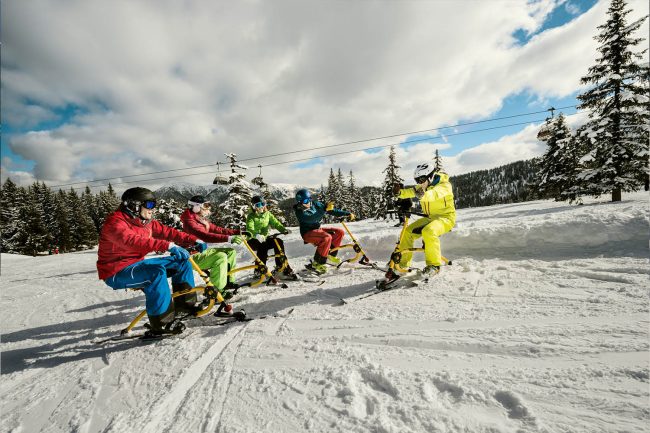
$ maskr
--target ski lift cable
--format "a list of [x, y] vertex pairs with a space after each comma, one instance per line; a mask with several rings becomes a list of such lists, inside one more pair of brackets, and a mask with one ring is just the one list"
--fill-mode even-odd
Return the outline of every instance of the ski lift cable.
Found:
[[[249, 158], [238, 160], [240, 162], [269, 158], [333, 147], [345, 146], [384, 139], [397, 137], [405, 135], [411, 135], [445, 129], [472, 125], [526, 116], [548, 112], [549, 108], [545, 110], [525, 113], [471, 122], [461, 123], [453, 125], [416, 131], [413, 131], [366, 139], [334, 144], [280, 153]], [[89, 185], [90, 183], [103, 182], [114, 179], [122, 179], [143, 176], [204, 168], [210, 167], [216, 164], [219, 172], [219, 164], [227, 165], [228, 161], [218, 161], [214, 164], [209, 164], [173, 169], [164, 170], [128, 175], [74, 182], [63, 184], [54, 185], [50, 188], [57, 188], [81, 184]], [[577, 107], [577, 105], [571, 105], [557, 108], [558, 110]]]
[[[407, 145], [442, 138], [443, 134], [436, 136], [410, 140], [403, 142], [374, 146], [365, 148], [314, 156], [297, 159], [271, 163], [257, 166], [265, 167], [302, 162], [310, 160], [352, 153], [378, 149], [398, 145]], [[542, 122], [546, 119], [536, 119], [523, 122], [480, 129], [449, 134], [444, 134], [444, 137], [456, 136], [505, 128], [524, 125], [537, 122]], [[123, 182], [111, 183], [111, 185], [119, 185], [135, 183], [143, 183], [175, 178], [182, 177], [191, 177], [209, 174], [213, 174], [213, 171], [206, 171], [204, 172], [178, 175], [136, 180]], [[89, 188], [105, 187], [109, 184], [97, 185], [89, 186]], [[73, 189], [84, 189], [85, 187], [71, 188]], [[213, 164], [208, 166], [212, 168]]]

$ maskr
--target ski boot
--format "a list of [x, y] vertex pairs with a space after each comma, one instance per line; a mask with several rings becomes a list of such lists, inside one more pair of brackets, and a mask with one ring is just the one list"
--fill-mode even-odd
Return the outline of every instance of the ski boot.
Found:
[[401, 276], [393, 271], [393, 269], [389, 269], [385, 274], [384, 279], [376, 282], [376, 288], [380, 291], [385, 290], [395, 283]]
[[[202, 305], [197, 305], [198, 298], [196, 292], [195, 292], [173, 298], [174, 308], [177, 313], [182, 313], [190, 315], [194, 315], [198, 312], [202, 310]], [[173, 293], [182, 292], [193, 288], [187, 283], [183, 282], [181, 283], [172, 283], [172, 289]]]
[[168, 310], [163, 314], [156, 316], [149, 316], [149, 323], [144, 325], [149, 329], [144, 333], [144, 338], [155, 338], [167, 334], [180, 334], [185, 330], [186, 326], [176, 317], [173, 303], [170, 303]]

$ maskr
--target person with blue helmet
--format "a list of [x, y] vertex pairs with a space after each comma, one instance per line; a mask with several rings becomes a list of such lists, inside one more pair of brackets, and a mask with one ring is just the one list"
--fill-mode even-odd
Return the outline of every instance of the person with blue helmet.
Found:
[[330, 249], [339, 247], [345, 233], [343, 229], [332, 227], [321, 227], [321, 221], [325, 214], [328, 214], [340, 217], [347, 216], [353, 221], [355, 215], [345, 210], [335, 209], [333, 203], [324, 204], [317, 200], [313, 200], [310, 192], [306, 189], [300, 189], [296, 194], [296, 203], [293, 208], [300, 226], [300, 232], [304, 242], [313, 244], [317, 247], [313, 262], [307, 267], [320, 275], [327, 271], [326, 264], [328, 257], [335, 262], [339, 261], [336, 257], [337, 250], [330, 255]]

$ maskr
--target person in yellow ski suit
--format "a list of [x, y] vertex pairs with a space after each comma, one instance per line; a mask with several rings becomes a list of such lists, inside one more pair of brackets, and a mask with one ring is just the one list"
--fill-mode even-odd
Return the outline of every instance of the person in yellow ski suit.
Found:
[[422, 273], [433, 275], [439, 271], [442, 261], [439, 236], [450, 231], [455, 225], [456, 216], [452, 186], [446, 173], [435, 173], [433, 165], [428, 162], [417, 166], [414, 172], [414, 178], [417, 183], [416, 187], [401, 188], [399, 184], [394, 185], [393, 192], [401, 199], [419, 197], [423, 212], [427, 215], [408, 225], [399, 244], [401, 255], [400, 267], [409, 268], [413, 253], [405, 249], [412, 248], [416, 239], [423, 236], [426, 266]]

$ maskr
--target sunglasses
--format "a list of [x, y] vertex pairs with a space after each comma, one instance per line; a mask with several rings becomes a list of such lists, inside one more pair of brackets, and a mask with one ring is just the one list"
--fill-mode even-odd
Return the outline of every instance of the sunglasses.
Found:
[[201, 204], [201, 208], [206, 209], [211, 209], [211, 207], [212, 207], [210, 202], [203, 202], [205, 203]]
[[141, 206], [147, 209], [154, 209], [156, 206], [156, 201], [145, 201], [141, 203]]
[[416, 183], [418, 184], [422, 184], [428, 180], [428, 176], [421, 176], [416, 178], [415, 179]]
[[257, 202], [259, 203], [255, 203], [254, 206], [256, 208], [262, 208], [267, 204], [264, 202]]

